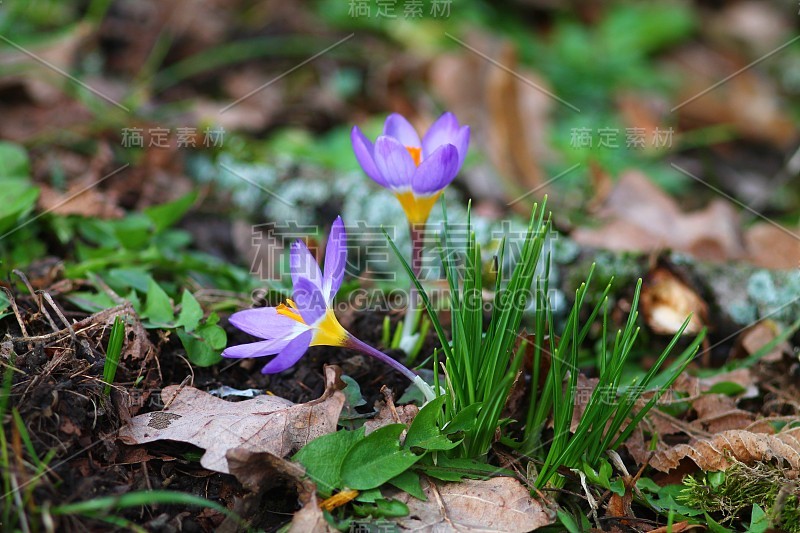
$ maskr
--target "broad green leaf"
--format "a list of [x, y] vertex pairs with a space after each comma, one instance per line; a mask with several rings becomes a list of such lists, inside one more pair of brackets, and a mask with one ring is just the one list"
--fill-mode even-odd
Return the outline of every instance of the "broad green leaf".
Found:
[[329, 497], [334, 489], [343, 488], [341, 482], [341, 469], [344, 458], [354, 444], [364, 438], [364, 427], [354, 431], [343, 430], [321, 436], [309, 442], [294, 455], [292, 459], [305, 467], [307, 476], [316, 484], [318, 492], [325, 498]]
[[197, 200], [197, 192], [192, 192], [172, 202], [156, 206], [150, 207], [144, 210], [144, 214], [151, 220], [155, 227], [156, 232], [160, 232], [179, 221]]
[[2, 190], [2, 202], [0, 202], [0, 235], [10, 231], [19, 224], [21, 220], [33, 210], [39, 193], [38, 189], [29, 183], [26, 179], [4, 178], [0, 178], [0, 190]]
[[123, 247], [129, 250], [140, 250], [148, 246], [152, 238], [152, 230], [151, 221], [146, 217], [140, 214], [136, 213], [127, 216], [122, 219], [113, 221], [112, 224], [114, 234]]
[[425, 405], [415, 417], [408, 431], [405, 441], [405, 447], [416, 452], [418, 448], [428, 451], [447, 450], [457, 447], [460, 441], [452, 441], [442, 434], [437, 424], [437, 419], [441, 417], [442, 411], [446, 396], [439, 396]]
[[342, 481], [345, 486], [353, 489], [362, 490], [377, 487], [398, 475], [412, 466], [422, 457], [400, 446], [399, 437], [406, 428], [404, 424], [390, 424], [376, 430], [354, 445], [345, 457], [341, 469]]
[[4, 141], [0, 141], [0, 178], [4, 178], [8, 177], [15, 178], [25, 178], [30, 176], [30, 165], [28, 156], [26, 150], [20, 145], [13, 143]]
[[91, 313], [95, 313], [114, 306], [116, 304], [109, 295], [105, 293], [95, 293], [76, 291], [67, 296], [68, 300], [82, 310]]
[[132, 288], [142, 292], [147, 292], [149, 287], [150, 275], [145, 268], [115, 268], [108, 271], [104, 278], [107, 284], [119, 293], [126, 292]]
[[397, 476], [389, 480], [388, 483], [418, 499], [423, 501], [427, 501], [427, 497], [421, 487], [419, 474], [411, 470], [406, 470]]
[[733, 382], [727, 381], [720, 382], [713, 384], [707, 392], [712, 393], [723, 394], [729, 396], [735, 396], [743, 393], [748, 389], [740, 384]]
[[174, 319], [174, 313], [171, 301], [166, 293], [154, 279], [150, 278], [148, 282], [148, 287], [144, 310], [142, 314], [143, 318], [149, 319], [151, 325], [158, 327], [170, 327]]
[[198, 326], [203, 316], [203, 311], [200, 305], [192, 294], [187, 290], [185, 288], [182, 296], [181, 309], [176, 324], [176, 327], [183, 327], [188, 332], [194, 331]]

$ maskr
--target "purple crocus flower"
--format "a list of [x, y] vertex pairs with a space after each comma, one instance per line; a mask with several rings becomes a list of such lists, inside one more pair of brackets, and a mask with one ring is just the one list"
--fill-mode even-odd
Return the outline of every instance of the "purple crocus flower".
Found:
[[444, 188], [452, 181], [462, 166], [468, 148], [470, 132], [469, 126], [461, 126], [453, 113], [447, 112], [437, 119], [425, 134], [421, 141], [414, 127], [402, 116], [396, 113], [388, 116], [384, 124], [383, 134], [377, 138], [374, 144], [355, 125], [351, 132], [351, 139], [357, 160], [367, 175], [380, 185], [392, 191], [400, 202], [411, 225], [425, 223], [434, 204]]
[[290, 368], [304, 355], [310, 346], [339, 346], [349, 348], [379, 359], [402, 373], [418, 386], [429, 400], [435, 396], [431, 388], [419, 376], [389, 356], [355, 338], [341, 326], [332, 309], [332, 304], [343, 280], [347, 256], [347, 244], [345, 228], [341, 217], [337, 217], [332, 226], [326, 249], [323, 274], [313, 256], [304, 243], [299, 240], [293, 243], [290, 252], [290, 266], [293, 284], [293, 298], [278, 306], [244, 310], [233, 314], [229, 320], [237, 329], [266, 340], [226, 348], [222, 354], [225, 358], [248, 358], [274, 356], [262, 369], [262, 373], [278, 373]]

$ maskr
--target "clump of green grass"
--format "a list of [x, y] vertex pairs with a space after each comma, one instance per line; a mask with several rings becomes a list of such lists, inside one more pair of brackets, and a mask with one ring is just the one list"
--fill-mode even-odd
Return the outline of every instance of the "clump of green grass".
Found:
[[[475, 412], [476, 423], [464, 435], [462, 443], [447, 454], [451, 456], [485, 460], [498, 431], [510, 421], [500, 418], [513, 384], [520, 374], [526, 343], [533, 344], [533, 366], [531, 399], [522, 440], [515, 445], [539, 466], [535, 484], [538, 489], [548, 484], [561, 485], [565, 481], [557, 472], [560, 467], [579, 468], [585, 463], [595, 469], [603, 454], [624, 442], [642, 419], [690, 362], [705, 335], [698, 336], [665, 371], [659, 373], [689, 322], [689, 317], [649, 370], [639, 380], [623, 381], [623, 371], [628, 367], [639, 332], [637, 307], [641, 285], [639, 281], [625, 327], [612, 336], [613, 340], [609, 345], [608, 304], [609, 283], [593, 310], [585, 310], [584, 305], [594, 268], [576, 291], [574, 303], [562, 329], [556, 330], [556, 320], [549, 298], [550, 256], [543, 253], [551, 228], [551, 216], [534, 206], [518, 260], [509, 278], [497, 275], [488, 327], [484, 331], [482, 265], [480, 249], [468, 220], [466, 245], [460, 248], [453, 246], [445, 208], [440, 254], [449, 289], [448, 310], [451, 318], [452, 340], [448, 339], [438, 318], [438, 314], [424, 288], [405, 260], [403, 265], [419, 292], [441, 344], [447, 398], [442, 423], [445, 428], [459, 413]], [[573, 433], [571, 426], [579, 375], [578, 358], [584, 341], [598, 316], [602, 316], [602, 340], [599, 357], [599, 383], [592, 394], [578, 426]], [[523, 317], [532, 304], [535, 336], [520, 343], [520, 330]], [[545, 442], [543, 438], [547, 423], [552, 420], [553, 437]], [[652, 394], [642, 408], [633, 409], [648, 390]], [[497, 264], [503, 264], [505, 240], [499, 248]], [[438, 373], [434, 373], [435, 389], [440, 389]], [[539, 387], [541, 372], [546, 372], [543, 387]], [[390, 240], [396, 254], [402, 259], [400, 252]]]

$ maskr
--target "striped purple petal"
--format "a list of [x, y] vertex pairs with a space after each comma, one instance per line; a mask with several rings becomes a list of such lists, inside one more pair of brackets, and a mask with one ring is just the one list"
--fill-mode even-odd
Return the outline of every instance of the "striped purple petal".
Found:
[[347, 258], [347, 238], [345, 228], [342, 220], [339, 215], [332, 225], [327, 244], [324, 262], [324, 271], [323, 294], [326, 298], [329, 305], [332, 303], [342, 283], [345, 271]]
[[399, 189], [406, 188], [411, 185], [412, 178], [417, 168], [411, 156], [404, 146], [399, 141], [394, 138], [386, 136], [381, 136], [376, 140], [375, 147], [375, 162], [379, 171], [387, 182], [390, 188]]
[[[228, 347], [223, 351], [222, 356], [226, 358], [253, 358], [277, 354], [283, 350], [293, 340], [290, 336], [289, 338], [279, 338], [263, 341], [240, 345]], [[300, 334], [305, 335], [306, 333]]]
[[299, 335], [290, 341], [280, 352], [276, 357], [263, 367], [262, 373], [266, 374], [277, 373], [281, 372], [293, 366], [306, 352], [310, 344], [313, 334], [310, 330]]
[[299, 324], [297, 321], [289, 317], [278, 313], [275, 307], [267, 307], [263, 308], [249, 309], [237, 312], [230, 316], [229, 321], [235, 327], [251, 335], [264, 339], [272, 339], [284, 337], [296, 329]]
[[351, 140], [355, 156], [359, 164], [367, 175], [381, 186], [388, 187], [388, 184], [379, 171], [374, 160], [374, 145], [360, 130], [356, 125], [351, 131]]
[[321, 289], [323, 281], [322, 273], [315, 258], [311, 253], [303, 241], [297, 240], [292, 245], [290, 251], [290, 268], [293, 284], [295, 287], [300, 279], [306, 279], [310, 281], [315, 285]]
[[393, 113], [388, 116], [384, 124], [383, 135], [392, 137], [399, 141], [402, 145], [410, 147], [420, 147], [421, 145], [419, 137], [414, 127], [410, 124], [406, 118], [399, 114]]
[[301, 278], [294, 286], [293, 298], [297, 306], [297, 311], [302, 317], [305, 323], [310, 326], [326, 313], [328, 308], [327, 301], [320, 287], [314, 284], [306, 278]]
[[459, 154], [455, 146], [448, 144], [437, 148], [430, 157], [424, 159], [418, 168], [413, 178], [412, 189], [415, 194], [424, 195], [432, 194], [445, 188], [453, 179], [458, 171]]

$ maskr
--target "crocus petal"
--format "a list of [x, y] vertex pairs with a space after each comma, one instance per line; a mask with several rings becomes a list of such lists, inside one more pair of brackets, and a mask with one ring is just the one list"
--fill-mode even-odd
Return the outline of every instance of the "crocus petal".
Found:
[[297, 306], [297, 310], [307, 325], [312, 325], [322, 316], [326, 313], [328, 306], [327, 300], [320, 287], [314, 284], [306, 278], [301, 278], [294, 286], [293, 298]]
[[292, 366], [304, 355], [308, 348], [312, 337], [312, 332], [308, 331], [299, 335], [292, 340], [281, 350], [279, 354], [266, 365], [262, 368], [262, 373], [266, 374], [282, 372]]
[[468, 149], [470, 138], [470, 126], [463, 126], [458, 133], [453, 144], [457, 147], [459, 159], [457, 172], [463, 165]]
[[406, 118], [399, 114], [393, 113], [388, 116], [384, 124], [383, 135], [392, 137], [396, 139], [403, 145], [409, 147], [420, 147], [421, 145], [419, 137], [414, 127], [408, 122]]
[[442, 115], [433, 123], [424, 136], [422, 142], [423, 154], [423, 158], [429, 157], [440, 146], [447, 144], [452, 144], [459, 148], [456, 142], [456, 138], [459, 132], [459, 124], [457, 119], [454, 114], [447, 112]]
[[397, 140], [391, 137], [381, 136], [376, 140], [374, 156], [377, 167], [381, 174], [388, 183], [390, 188], [399, 189], [408, 188], [411, 184], [412, 177], [417, 168], [415, 165], [411, 156], [405, 147]]
[[413, 178], [412, 189], [415, 194], [424, 195], [432, 194], [445, 188], [453, 179], [458, 171], [458, 165], [459, 155], [456, 147], [451, 144], [447, 144], [435, 150], [431, 156], [423, 160]]
[[[223, 351], [222, 356], [226, 358], [253, 358], [277, 354], [283, 350], [292, 340], [295, 337], [281, 338], [228, 347]], [[311, 331], [305, 332], [310, 335]]]
[[251, 335], [264, 339], [272, 339], [289, 337], [298, 331], [302, 331], [308, 327], [288, 316], [277, 313], [276, 307], [266, 307], [264, 308], [249, 309], [237, 312], [230, 316], [229, 322], [238, 329], [243, 331]]
[[295, 287], [300, 279], [307, 279], [321, 289], [323, 280], [321, 271], [316, 260], [303, 241], [297, 240], [292, 245], [290, 251], [290, 268], [293, 284]]
[[324, 264], [324, 271], [323, 294], [326, 297], [329, 307], [332, 302], [341, 285], [343, 280], [347, 257], [347, 238], [345, 228], [340, 216], [333, 222], [327, 243]]
[[360, 130], [356, 125], [351, 131], [351, 141], [356, 158], [359, 164], [367, 175], [381, 186], [388, 187], [389, 185], [378, 170], [374, 160], [374, 145]]

